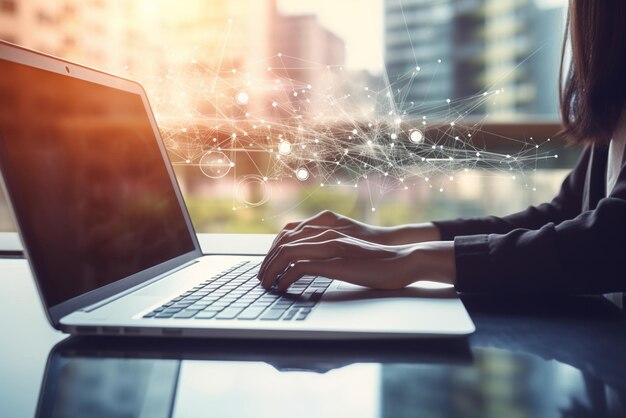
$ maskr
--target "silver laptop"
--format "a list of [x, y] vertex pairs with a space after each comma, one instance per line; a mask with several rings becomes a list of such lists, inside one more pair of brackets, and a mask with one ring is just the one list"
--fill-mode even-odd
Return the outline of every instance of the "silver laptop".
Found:
[[74, 334], [98, 334], [248, 338], [321, 339], [402, 338], [465, 335], [474, 331], [473, 323], [453, 289], [431, 289], [415, 286], [399, 291], [377, 291], [307, 275], [282, 294], [263, 290], [256, 276], [261, 257], [203, 255], [143, 87], [134, 82], [5, 43], [0, 45], [0, 162], [4, 190], [12, 210], [48, 318], [55, 328]]

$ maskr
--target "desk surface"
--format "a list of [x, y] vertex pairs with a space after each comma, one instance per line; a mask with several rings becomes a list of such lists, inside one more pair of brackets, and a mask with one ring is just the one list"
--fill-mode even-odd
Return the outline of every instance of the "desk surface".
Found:
[[[207, 341], [68, 338], [48, 326], [24, 260], [0, 259], [0, 316], [3, 320], [0, 341], [0, 417], [33, 417], [41, 397], [41, 416], [92, 417], [194, 417], [198, 416], [241, 417], [438, 417], [604, 417], [626, 416], [626, 315], [601, 298], [530, 297], [526, 298], [462, 297], [477, 327], [477, 332], [467, 339], [393, 342], [276, 343], [271, 341], [245, 342], [212, 339]], [[221, 247], [262, 251], [269, 239], [246, 242], [247, 236], [224, 237]]]

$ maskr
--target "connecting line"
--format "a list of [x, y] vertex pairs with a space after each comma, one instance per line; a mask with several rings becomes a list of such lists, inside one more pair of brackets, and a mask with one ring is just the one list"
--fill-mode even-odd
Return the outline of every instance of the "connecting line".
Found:
[[[326, 187], [367, 187], [370, 204], [376, 209], [373, 187], [380, 186], [380, 195], [394, 189], [441, 185], [437, 191], [454, 179], [456, 172], [470, 169], [491, 175], [499, 173], [512, 179], [524, 177], [524, 167], [537, 168], [540, 161], [558, 157], [545, 150], [546, 138], [529, 141], [488, 132], [483, 129], [487, 116], [467, 124], [464, 118], [499, 93], [487, 90], [461, 98], [438, 98], [432, 103], [426, 103], [432, 86], [441, 71], [436, 62], [423, 103], [407, 102], [408, 95], [420, 73], [413, 69], [391, 82], [386, 67], [376, 82], [360, 82], [341, 68], [281, 54], [248, 62], [246, 67], [224, 70], [231, 33], [237, 29], [229, 23], [222, 43], [214, 49], [213, 66], [196, 64], [178, 79], [155, 80], [154, 84], [165, 91], [160, 93], [156, 106], [163, 131], [163, 136], [174, 165], [202, 171], [209, 181], [232, 175], [233, 208], [255, 206], [255, 202], [247, 202], [241, 183], [251, 176], [265, 192], [282, 180], [294, 181], [307, 190], [322, 184]], [[498, 138], [515, 150], [511, 155], [495, 152], [477, 144], [481, 133]], [[318, 75], [316, 83], [291, 78], [294, 69]], [[210, 111], [188, 111], [195, 103], [208, 104]], [[401, 0], [400, 4], [411, 47], [412, 41]], [[407, 114], [414, 114], [421, 112], [417, 119], [407, 118]]]
[[228, 25], [227, 32], [225, 36], [220, 55], [217, 68], [211, 89], [211, 93], [214, 94], [215, 92], [216, 85], [220, 74], [222, 62], [227, 43], [229, 38], [232, 24], [232, 21], [229, 20]]

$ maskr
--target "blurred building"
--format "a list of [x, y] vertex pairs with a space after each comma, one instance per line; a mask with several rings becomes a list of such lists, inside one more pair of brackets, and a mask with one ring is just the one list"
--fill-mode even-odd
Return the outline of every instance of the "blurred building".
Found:
[[416, 113], [450, 98], [457, 100], [499, 88], [502, 92], [496, 100], [485, 100], [483, 104], [472, 109], [474, 114], [486, 114], [509, 118], [520, 114], [556, 116], [557, 108], [558, 66], [562, 33], [562, 6], [539, 6], [535, 0], [504, 1], [500, 0], [385, 0], [385, 61], [389, 78], [404, 103], [413, 102], [424, 105], [412, 108]]
[[280, 16], [277, 20], [274, 33], [275, 40], [274, 45], [276, 53], [281, 55], [276, 60], [276, 68], [284, 68], [284, 73], [291, 79], [304, 81], [313, 80], [320, 77], [320, 69], [324, 66], [339, 67], [345, 65], [345, 44], [341, 38], [323, 26], [315, 15], [297, 15], [293, 16]]
[[314, 113], [325, 107], [324, 102], [327, 89], [337, 90], [339, 80], [345, 64], [345, 45], [344, 41], [321, 24], [316, 15], [281, 15], [277, 18], [274, 30], [274, 42], [275, 54], [271, 66], [276, 73], [288, 80], [286, 87], [289, 92], [288, 99], [293, 107], [304, 113]]
[[161, 62], [159, 36], [153, 35], [159, 33], [159, 19], [155, 14], [145, 13], [145, 2], [106, 1], [100, 0], [68, 0], [53, 2], [42, 0], [1, 0], [0, 5], [0, 39], [1, 39], [107, 71], [119, 73], [122, 68], [134, 65], [138, 70], [149, 71], [158, 67]]
[[[0, 0], [0, 38], [21, 45], [107, 71], [140, 80], [146, 87], [157, 109], [161, 107], [176, 115], [195, 108], [201, 115], [234, 118], [240, 116], [235, 109], [228, 109], [227, 105], [238, 92], [245, 90], [249, 102], [244, 110], [260, 116], [276, 94], [288, 97], [294, 86], [284, 82], [280, 93], [269, 87], [277, 76], [296, 80], [299, 85], [320, 85], [323, 77], [323, 66], [342, 66], [345, 61], [345, 45], [341, 39], [321, 25], [315, 16], [283, 16], [279, 14], [275, 0], [183, 0], [175, 2], [164, 0], [63, 0], [59, 1], [37, 0]], [[284, 59], [277, 61], [277, 54], [282, 51]]]

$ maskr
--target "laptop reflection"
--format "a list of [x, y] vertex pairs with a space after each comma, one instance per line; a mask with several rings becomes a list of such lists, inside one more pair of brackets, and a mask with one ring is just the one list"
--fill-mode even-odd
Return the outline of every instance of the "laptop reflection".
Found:
[[[374, 412], [382, 382], [384, 366], [393, 364], [450, 366], [471, 364], [472, 356], [466, 339], [448, 340], [343, 342], [261, 341], [246, 344], [226, 340], [198, 341], [97, 338], [70, 338], [55, 346], [48, 357], [36, 417], [88, 417], [93, 418], [126, 417], [130, 418], [149, 417], [154, 418], [188, 416], [261, 416], [264, 409], [271, 411], [273, 416], [291, 416], [296, 406], [322, 399], [317, 405], [321, 409], [299, 412], [298, 417], [344, 409], [348, 415], [358, 415], [360, 408], [366, 417]], [[371, 399], [359, 405], [352, 404], [355, 392], [371, 393]], [[205, 405], [210, 399], [211, 411], [197, 411], [198, 405]], [[281, 408], [264, 403], [275, 401], [280, 392]], [[333, 396], [329, 400], [328, 391], [332, 388]]]

